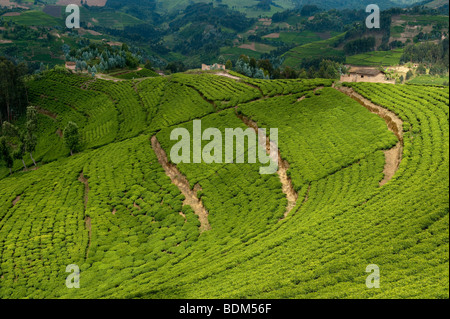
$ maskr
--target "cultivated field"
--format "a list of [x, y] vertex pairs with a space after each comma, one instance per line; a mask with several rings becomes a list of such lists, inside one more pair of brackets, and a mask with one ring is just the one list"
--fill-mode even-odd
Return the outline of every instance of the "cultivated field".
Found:
[[[5, 167], [0, 167], [0, 298], [370, 298], [448, 298], [449, 264], [448, 258], [449, 116], [449, 91], [438, 87], [363, 83], [347, 84], [342, 88], [335, 88], [331, 80], [277, 80], [269, 81], [204, 74], [184, 74], [115, 82], [52, 71], [27, 84], [30, 102], [39, 108], [39, 138], [35, 156], [40, 168], [23, 172], [18, 160], [10, 177]], [[259, 175], [260, 164], [236, 164], [236, 153], [231, 164], [172, 164], [169, 152], [176, 141], [169, 139], [173, 128], [185, 128], [192, 133], [194, 119], [202, 119], [202, 129], [213, 127], [223, 133], [226, 128], [279, 128], [279, 174]], [[61, 131], [69, 121], [75, 121], [82, 130], [82, 151], [70, 157], [61, 137]], [[81, 270], [81, 289], [66, 289], [66, 265], [77, 264]], [[370, 264], [377, 264], [381, 270], [381, 289], [367, 289], [365, 269]], [[399, 155], [393, 163], [392, 153]]]

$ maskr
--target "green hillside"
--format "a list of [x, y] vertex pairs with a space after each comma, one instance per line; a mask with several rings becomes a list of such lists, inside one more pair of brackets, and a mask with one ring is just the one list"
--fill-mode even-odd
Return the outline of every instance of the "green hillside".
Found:
[[[242, 77], [238, 79], [207, 73], [112, 81], [53, 71], [26, 82], [30, 103], [38, 108], [38, 145], [35, 153], [38, 169], [22, 171], [20, 160], [16, 160], [12, 176], [0, 163], [0, 298], [392, 298], [449, 298], [449, 194], [449, 92], [439, 87], [366, 83], [345, 84], [365, 98], [395, 114], [402, 122], [401, 131], [391, 132], [383, 119], [334, 87], [332, 80], [259, 80]], [[202, 119], [202, 128], [217, 128], [223, 134], [227, 128], [245, 128], [252, 121], [262, 128], [278, 128], [280, 157], [288, 164], [287, 177], [297, 198], [293, 204], [286, 193], [285, 181], [276, 174], [261, 176], [258, 163], [238, 164], [236, 152], [231, 163], [173, 164], [165, 161], [175, 142], [169, 138], [174, 128], [185, 128], [192, 133], [195, 119]], [[69, 121], [77, 123], [81, 130], [82, 148], [71, 157], [60, 133]], [[402, 145], [401, 163], [393, 178], [385, 183], [387, 154], [396, 145]], [[374, 263], [381, 268], [381, 289], [367, 289], [365, 267]], [[66, 289], [66, 266], [77, 264], [81, 270], [81, 289]]]
[[366, 53], [350, 56], [346, 58], [346, 63], [353, 65], [364, 66], [391, 66], [400, 64], [400, 60], [403, 53], [403, 49], [396, 49], [389, 51], [374, 51]]
[[238, 0], [223, 0], [219, 2], [206, 0], [196, 0], [192, 1], [184, 0], [172, 0], [168, 1], [159, 1], [157, 6], [161, 9], [165, 11], [171, 11], [184, 9], [187, 6], [192, 3], [197, 3], [201, 2], [208, 3], [214, 2], [216, 4], [224, 4], [235, 10], [243, 12], [250, 17], [257, 17], [261, 15], [266, 16], [270, 16], [274, 13], [289, 9], [293, 9], [295, 6], [293, 2], [289, 0], [272, 0], [269, 6], [271, 10], [264, 9], [257, 6], [260, 2], [259, 0], [246, 0], [242, 1]]
[[284, 65], [292, 67], [296, 67], [301, 63], [303, 59], [308, 59], [320, 57], [324, 58], [331, 57], [345, 57], [343, 50], [336, 48], [334, 44], [340, 39], [344, 37], [346, 33], [343, 33], [329, 39], [314, 42], [295, 47], [284, 54], [283, 57], [285, 58]]
[[[321, 8], [328, 9], [332, 8], [337, 9], [342, 9], [346, 8], [351, 9], [361, 9], [372, 3], [368, 0], [359, 1], [353, 0], [327, 0], [329, 1], [320, 0], [312, 2], [308, 0], [300, 0], [296, 1], [284, 0], [274, 0], [270, 1], [270, 10], [267, 8], [258, 8], [259, 0], [223, 0], [217, 3], [228, 5], [231, 9], [232, 8], [245, 12], [250, 16], [258, 16], [261, 14], [269, 16], [276, 12], [294, 8], [296, 6], [303, 6], [305, 5], [314, 4]], [[215, 2], [208, 0], [195, 0], [191, 1], [185, 0], [157, 0], [157, 7], [169, 11], [182, 9], [192, 2]], [[383, 0], [379, 2], [380, 7], [387, 8], [397, 6], [406, 6], [421, 2], [420, 0]]]
[[33, 26], [44, 26], [51, 27], [58, 26], [62, 27], [63, 23], [62, 21], [51, 16], [41, 11], [33, 10], [23, 12], [16, 16], [4, 16], [1, 18], [5, 21], [13, 21], [20, 25]]

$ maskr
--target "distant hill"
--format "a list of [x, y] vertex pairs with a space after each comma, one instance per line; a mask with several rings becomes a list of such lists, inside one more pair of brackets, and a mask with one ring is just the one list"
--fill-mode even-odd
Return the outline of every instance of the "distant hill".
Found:
[[[127, 6], [134, 5], [145, 6], [154, 5], [155, 10], [165, 12], [183, 9], [190, 4], [199, 2], [210, 3], [212, 2], [216, 5], [227, 5], [231, 8], [245, 13], [250, 16], [257, 16], [261, 14], [271, 15], [273, 13], [307, 5], [314, 5], [326, 9], [343, 9], [347, 8], [352, 9], [361, 9], [374, 2], [371, 0], [218, 0], [211, 1], [205, 0], [146, 0], [137, 2], [133, 0], [108, 0], [106, 5], [115, 7], [120, 6]], [[422, 1], [419, 0], [381, 0], [376, 3], [383, 9], [399, 6], [408, 6]]]
[[427, 7], [436, 9], [438, 8], [449, 4], [449, 0], [434, 0], [424, 5]]
[[[372, 0], [297, 0], [299, 6], [302, 6], [308, 4], [317, 6], [326, 9], [359, 9], [364, 8], [368, 5], [375, 2]], [[375, 3], [382, 9], [387, 9], [391, 7], [404, 7], [413, 5], [422, 1], [419, 0], [380, 0]]]

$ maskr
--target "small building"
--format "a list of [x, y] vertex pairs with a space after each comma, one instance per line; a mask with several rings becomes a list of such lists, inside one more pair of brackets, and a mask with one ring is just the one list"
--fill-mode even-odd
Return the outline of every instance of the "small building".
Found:
[[395, 80], [387, 80], [385, 72], [382, 71], [376, 68], [367, 68], [353, 67], [349, 70], [349, 74], [342, 75], [340, 81], [343, 82], [361, 82], [384, 83], [390, 83], [395, 84]]
[[220, 64], [214, 63], [216, 64], [210, 65], [202, 64], [202, 71], [217, 70], [226, 70], [226, 69], [225, 65], [221, 64]]

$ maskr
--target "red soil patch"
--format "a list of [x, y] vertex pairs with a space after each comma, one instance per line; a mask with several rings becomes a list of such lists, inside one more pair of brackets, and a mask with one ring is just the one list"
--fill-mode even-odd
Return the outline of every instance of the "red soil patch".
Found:
[[36, 107], [37, 112], [44, 115], [48, 116], [54, 119], [58, 118], [57, 117], [57, 115], [47, 110], [40, 108], [41, 107]]
[[254, 42], [250, 44], [243, 44], [239, 46], [239, 48], [253, 50], [251, 51], [256, 51], [255, 42]]
[[263, 38], [278, 38], [280, 37], [280, 33], [273, 33], [263, 36]]
[[7, 17], [10, 16], [19, 16], [22, 14], [19, 12], [7, 12], [9, 13], [5, 13], [3, 16]]
[[174, 185], [178, 187], [181, 192], [185, 197], [183, 205], [189, 205], [193, 209], [195, 213], [199, 218], [201, 224], [200, 231], [203, 232], [211, 229], [208, 219], [209, 214], [203, 205], [202, 201], [197, 198], [197, 192], [201, 189], [197, 184], [192, 190], [187, 179], [178, 169], [174, 164], [169, 162], [166, 153], [155, 136], [154, 135], [151, 139], [152, 148], [157, 156], [159, 162], [164, 169], [166, 174], [171, 180]]

